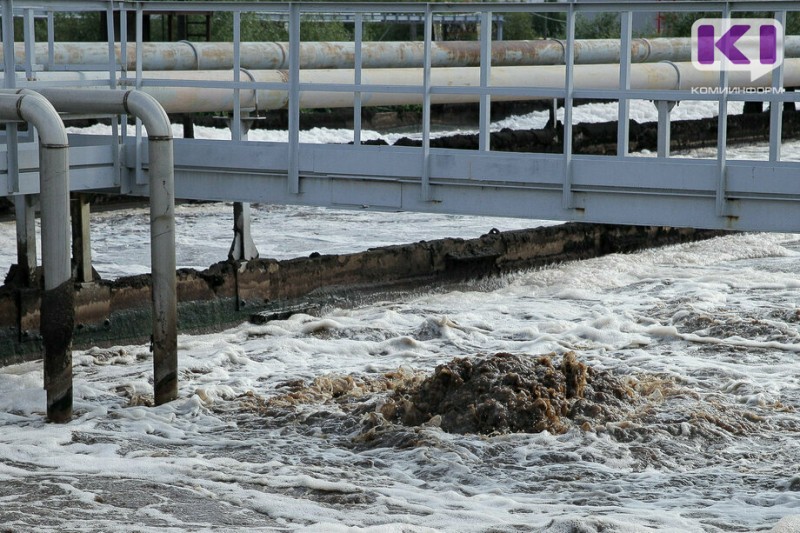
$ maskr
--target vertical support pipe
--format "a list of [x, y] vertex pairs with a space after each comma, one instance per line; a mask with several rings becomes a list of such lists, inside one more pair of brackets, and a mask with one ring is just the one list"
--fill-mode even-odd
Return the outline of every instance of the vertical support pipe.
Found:
[[7, 189], [7, 193], [16, 193], [20, 191], [19, 176], [18, 145], [18, 127], [16, 123], [7, 123], [5, 127], [6, 129], [6, 142], [7, 152], [6, 152], [8, 180]]
[[[773, 101], [769, 103], [770, 113], [769, 161], [775, 162], [780, 160], [781, 156], [782, 132], [783, 106], [781, 102]], [[777, 68], [772, 71], [772, 81], [773, 93], [782, 88], [784, 83], [784, 65], [782, 61]], [[781, 11], [774, 14], [775, 19], [785, 28], [786, 20], [786, 11]]]
[[564, 209], [572, 209], [574, 205], [572, 186], [572, 120], [574, 81], [575, 17], [574, 4], [570, 3], [567, 10], [566, 33], [566, 41], [564, 49], [565, 59], [565, 88], [563, 137], [563, 151], [565, 163], [564, 170], [564, 178], [562, 198], [562, 205]]
[[430, 160], [431, 92], [431, 43], [433, 28], [431, 5], [426, 3], [424, 17], [424, 34], [423, 38], [424, 46], [423, 86], [422, 119], [422, 134], [421, 189], [421, 201], [426, 202], [431, 201], [430, 178]]
[[0, 94], [0, 118], [8, 120], [23, 120], [35, 126], [39, 132], [40, 146], [40, 191], [42, 234], [42, 257], [44, 281], [44, 292], [42, 297], [40, 327], [45, 349], [44, 360], [44, 384], [47, 396], [47, 418], [54, 422], [65, 422], [72, 418], [72, 364], [71, 345], [74, 322], [74, 292], [71, 278], [69, 206], [69, 171], [67, 135], [59, 115], [50, 103], [37, 95], [23, 94]]
[[[620, 53], [619, 89], [625, 93], [630, 90], [631, 41], [632, 15], [632, 11], [625, 11], [620, 13], [621, 21], [621, 30]], [[628, 155], [629, 145], [629, 108], [630, 104], [626, 94], [622, 94], [619, 99], [618, 112], [618, 120], [617, 153], [618, 157], [624, 157]]]
[[35, 222], [35, 195], [14, 196], [16, 219], [17, 245], [17, 264], [25, 286], [31, 286], [34, 279], [34, 275], [37, 264], [37, 256]]
[[[153, 135], [148, 127], [150, 194], [150, 216], [151, 238], [153, 326], [154, 386], [154, 401], [157, 406], [173, 400], [178, 397], [177, 319], [176, 269], [175, 246], [173, 148], [171, 135]], [[169, 121], [164, 112], [164, 117], [168, 125]]]
[[152, 267], [153, 341], [154, 367], [154, 403], [158, 405], [177, 399], [178, 393], [176, 258], [175, 250], [174, 187], [174, 163], [171, 125], [167, 114], [154, 98], [138, 91], [125, 92], [122, 102], [125, 112], [135, 115], [143, 122], [148, 132], [151, 248]]
[[[233, 206], [234, 232], [234, 239], [228, 254], [229, 259], [235, 261], [248, 261], [259, 256], [252, 238], [251, 229], [251, 212], [249, 203], [234, 202]], [[232, 140], [237, 141], [247, 140], [249, 127], [244, 121], [240, 104], [241, 100], [240, 96], [241, 92], [239, 85], [241, 78], [241, 31], [240, 27], [241, 13], [236, 10], [233, 15], [233, 38], [234, 82], [235, 82], [233, 116], [230, 125]], [[238, 282], [237, 284], [237, 309], [241, 309], [241, 302], [238, 297]], [[248, 111], [244, 114], [249, 116]]]
[[86, 283], [92, 281], [93, 277], [91, 253], [90, 226], [90, 202], [85, 194], [75, 194], [71, 201], [72, 247], [72, 255], [74, 262], [74, 280], [81, 283]]
[[238, 202], [234, 202], [233, 206], [234, 226], [234, 240], [228, 255], [228, 258], [233, 261], [247, 261], [258, 258], [259, 254], [252, 238], [251, 227], [251, 209], [249, 203]]
[[[487, 11], [481, 14], [480, 37], [481, 54], [480, 59], [480, 85], [482, 90], [486, 91], [490, 82], [491, 56], [491, 29], [492, 13]], [[484, 91], [480, 96], [479, 111], [479, 150], [484, 151], [490, 151], [490, 139], [491, 95]]]
[[288, 147], [288, 191], [292, 194], [299, 194], [300, 190], [299, 177], [299, 125], [300, 95], [299, 87], [300, 81], [300, 12], [298, 3], [290, 3], [290, 24], [289, 35], [290, 39], [289, 54], [289, 109], [288, 120], [289, 124]]
[[671, 131], [670, 113], [676, 102], [661, 100], [655, 102], [658, 114], [657, 141], [657, 157], [668, 158], [670, 155]]
[[96, 113], [131, 114], [143, 122], [148, 134], [151, 243], [152, 269], [153, 347], [154, 361], [154, 395], [156, 404], [162, 404], [177, 398], [177, 314], [174, 197], [174, 163], [171, 125], [166, 112], [152, 96], [136, 90], [124, 91], [69, 89], [41, 89], [41, 94], [51, 101], [56, 108], [62, 111], [78, 113], [92, 112]]

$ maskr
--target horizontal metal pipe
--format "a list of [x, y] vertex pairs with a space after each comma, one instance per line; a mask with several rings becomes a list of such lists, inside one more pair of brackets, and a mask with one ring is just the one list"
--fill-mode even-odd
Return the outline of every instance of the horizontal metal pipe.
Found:
[[[170, 43], [142, 43], [142, 70], [213, 70], [233, 68], [234, 46], [228, 42], [193, 42], [181, 41]], [[498, 41], [492, 43], [492, 66], [555, 65], [564, 63], [564, 44], [559, 40], [544, 39], [519, 41]], [[364, 68], [410, 68], [423, 66], [424, 43], [420, 41], [405, 42], [364, 42], [362, 48], [362, 64]], [[355, 46], [353, 42], [303, 42], [300, 49], [300, 69], [354, 68]], [[632, 39], [632, 62], [638, 63], [668, 60], [679, 62], [691, 60], [691, 43], [689, 38]], [[288, 43], [276, 42], [242, 42], [240, 48], [241, 68], [254, 69], [288, 69]], [[478, 66], [480, 59], [480, 43], [476, 41], [431, 42], [431, 67], [455, 67]], [[108, 65], [108, 43], [54, 42], [54, 65]], [[598, 64], [619, 62], [619, 39], [575, 40], [575, 64]], [[786, 36], [784, 45], [786, 57], [800, 57], [800, 36]], [[35, 43], [35, 64], [48, 64], [47, 43]], [[126, 50], [126, 68], [133, 71], [136, 67], [136, 43], [128, 43]], [[17, 65], [25, 63], [24, 44], [16, 44], [15, 51]], [[120, 64], [120, 45], [116, 44], [116, 60]]]
[[[689, 63], [663, 62], [631, 65], [631, 90], [683, 90], [718, 87], [719, 75], [714, 72], [697, 70]], [[235, 105], [233, 90], [217, 88], [145, 86], [141, 90], [151, 95], [170, 113], [212, 112], [232, 111]], [[347, 69], [300, 70], [300, 83], [320, 86], [320, 90], [301, 90], [300, 106], [304, 108], [353, 107], [353, 93], [327, 90], [323, 85], [353, 84], [354, 71]], [[565, 66], [497, 67], [491, 69], [490, 88], [512, 87], [562, 90], [564, 86]], [[615, 90], [619, 88], [619, 64], [604, 65], [576, 65], [574, 72], [574, 88], [579, 89]], [[375, 86], [422, 87], [424, 69], [364, 69], [362, 73], [362, 84]], [[284, 89], [241, 89], [238, 105], [245, 109], [282, 109], [288, 106], [288, 91]], [[480, 69], [473, 67], [431, 69], [431, 83], [432, 87], [480, 87]], [[233, 73], [229, 71], [153, 71], [142, 73], [145, 79], [206, 81], [213, 82], [233, 82]], [[367, 106], [418, 104], [422, 102], [422, 91], [399, 93], [376, 93], [363, 86], [361, 92], [362, 105]], [[278, 70], [256, 70], [247, 72], [254, 82], [287, 84], [287, 72]], [[728, 84], [732, 87], [769, 86], [769, 75], [751, 83], [747, 72], [730, 72]], [[800, 59], [787, 59], [784, 64], [785, 86], [800, 86]], [[479, 94], [443, 94], [434, 92], [431, 98], [433, 103], [463, 103], [478, 101]], [[43, 82], [62, 80], [77, 76], [87, 79], [93, 76], [102, 77], [102, 73], [51, 72], [38, 74]], [[497, 95], [492, 97], [493, 101], [534, 100], [542, 96]]]

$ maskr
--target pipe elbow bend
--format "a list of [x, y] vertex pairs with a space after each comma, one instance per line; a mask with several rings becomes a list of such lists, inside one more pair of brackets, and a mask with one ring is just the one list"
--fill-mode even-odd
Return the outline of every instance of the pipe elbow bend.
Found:
[[68, 148], [68, 137], [62, 120], [55, 108], [46, 98], [31, 91], [26, 91], [17, 96], [17, 111], [19, 118], [37, 127], [41, 144], [51, 148]]
[[172, 140], [173, 136], [170, 121], [166, 112], [159, 102], [152, 96], [141, 91], [131, 90], [126, 93], [124, 99], [123, 104], [127, 113], [131, 114], [141, 119], [148, 133], [148, 140]]

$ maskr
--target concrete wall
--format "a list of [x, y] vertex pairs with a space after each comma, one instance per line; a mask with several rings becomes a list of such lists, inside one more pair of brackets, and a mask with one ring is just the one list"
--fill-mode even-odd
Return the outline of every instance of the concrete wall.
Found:
[[[711, 237], [720, 232], [657, 227], [607, 226], [571, 223], [557, 226], [488, 234], [476, 239], [448, 239], [372, 249], [359, 253], [340, 255], [320, 255], [281, 261], [261, 259], [243, 263], [221, 262], [203, 271], [184, 269], [178, 270], [179, 326], [183, 332], [215, 331], [245, 320], [263, 321], [273, 316], [285, 316], [291, 312], [330, 304], [343, 305], [382, 291], [415, 288], [426, 284], [452, 282], [553, 263], [593, 257], [614, 252], [627, 252], [641, 248]], [[140, 275], [109, 281], [104, 280], [76, 285], [75, 347], [148, 342], [150, 335], [150, 275]], [[39, 327], [41, 294], [39, 290], [22, 288], [7, 284], [0, 288], [0, 366], [42, 357]]]

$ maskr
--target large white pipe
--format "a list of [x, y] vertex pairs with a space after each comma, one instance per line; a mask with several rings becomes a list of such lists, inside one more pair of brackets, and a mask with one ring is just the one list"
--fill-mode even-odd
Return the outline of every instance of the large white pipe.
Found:
[[156, 405], [177, 399], [177, 311], [174, 202], [174, 166], [171, 125], [168, 117], [162, 106], [151, 96], [136, 90], [121, 91], [42, 88], [37, 90], [60, 111], [75, 113], [101, 113], [117, 114], [126, 113], [141, 119], [148, 135], [149, 164], [152, 283], [151, 289], [153, 316], [154, 391]]
[[[234, 45], [228, 42], [196, 43], [182, 41], [170, 43], [142, 43], [142, 70], [221, 70], [234, 68]], [[492, 43], [492, 66], [555, 65], [564, 63], [565, 46], [562, 40], [543, 39], [520, 41], [498, 41]], [[362, 67], [367, 68], [410, 68], [423, 66], [424, 43], [420, 41], [404, 42], [363, 42], [362, 47]], [[300, 69], [354, 68], [355, 46], [354, 42], [302, 42], [300, 48]], [[691, 61], [691, 40], [687, 38], [632, 39], [631, 60], [635, 63], [669, 60], [677, 62]], [[240, 64], [243, 69], [289, 69], [289, 44], [280, 42], [243, 42], [240, 46]], [[478, 66], [480, 61], [480, 43], [476, 41], [444, 41], [431, 43], [431, 67], [455, 67]], [[108, 61], [108, 43], [58, 42], [54, 44], [53, 65], [106, 65]], [[598, 64], [619, 62], [620, 41], [616, 39], [575, 40], [575, 64]], [[800, 57], [800, 36], [786, 36], [784, 43], [785, 57]], [[35, 43], [35, 63], [44, 65], [49, 63], [47, 43]], [[136, 43], [127, 43], [125, 67], [133, 71], [136, 67]], [[23, 65], [26, 59], [24, 45], [20, 43], [14, 48], [17, 65]], [[121, 62], [121, 46], [117, 43], [115, 50], [117, 63]]]
[[[632, 90], [684, 90], [718, 87], [719, 75], [714, 72], [696, 70], [691, 63], [662, 62], [631, 65], [630, 81]], [[153, 96], [169, 113], [214, 112], [233, 111], [235, 103], [232, 90], [194, 87], [162, 87], [145, 85], [141, 90]], [[558, 90], [564, 88], [565, 66], [497, 67], [491, 68], [490, 87], [540, 88]], [[619, 85], [619, 64], [575, 65], [573, 80], [575, 89], [617, 89]], [[423, 87], [423, 69], [363, 69], [362, 84], [384, 86], [390, 85]], [[282, 89], [241, 89], [239, 103], [242, 108], [267, 110], [287, 108], [289, 91]], [[480, 87], [480, 69], [472, 67], [432, 69], [430, 85], [449, 87]], [[353, 92], [303, 90], [300, 95], [300, 106], [304, 108], [324, 108], [353, 107]], [[233, 82], [233, 71], [153, 71], [143, 73], [144, 79], [221, 81]], [[306, 84], [353, 84], [354, 71], [347, 69], [300, 70], [300, 82]], [[422, 102], [422, 92], [404, 93], [370, 93], [368, 89], [362, 89], [362, 105], [371, 106], [418, 104]], [[46, 72], [37, 74], [44, 83], [48, 81], [102, 78], [103, 72]], [[765, 76], [752, 83], [747, 72], [730, 72], [729, 87], [765, 87], [771, 84], [771, 76]], [[288, 78], [284, 70], [247, 71], [249, 78], [257, 82], [286, 83]], [[784, 67], [784, 86], [800, 86], [800, 59], [786, 59]], [[451, 94], [433, 93], [432, 103], [459, 103], [476, 102], [480, 96], [473, 94]], [[541, 97], [508, 95], [493, 96], [494, 101], [533, 100]]]
[[15, 94], [8, 92], [0, 93], [0, 120], [23, 120], [36, 127], [39, 135], [40, 194], [43, 274], [44, 278], [44, 291], [41, 304], [40, 327], [45, 349], [44, 362], [44, 381], [47, 397], [47, 418], [55, 422], [65, 422], [72, 418], [72, 361], [71, 346], [74, 323], [74, 290], [71, 277], [70, 246], [68, 138], [62, 121], [53, 106], [43, 98], [23, 89]]

